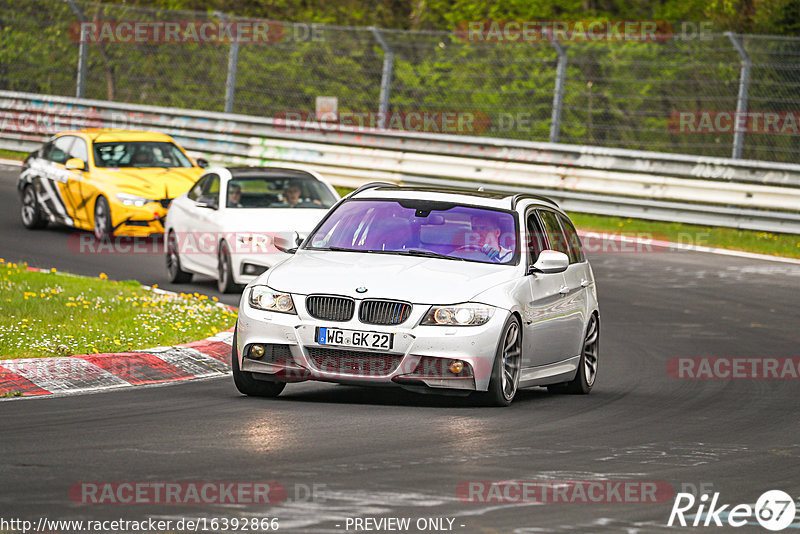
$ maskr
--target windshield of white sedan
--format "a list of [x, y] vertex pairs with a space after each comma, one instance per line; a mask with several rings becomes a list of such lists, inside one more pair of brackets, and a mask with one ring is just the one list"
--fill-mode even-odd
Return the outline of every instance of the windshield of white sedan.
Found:
[[137, 142], [110, 142], [94, 144], [94, 158], [96, 167], [158, 168], [193, 167], [192, 163], [175, 144], [168, 142], [135, 141]]
[[355, 200], [342, 203], [307, 241], [306, 249], [381, 253], [505, 264], [515, 263], [517, 259], [517, 229], [514, 215], [510, 212], [470, 206], [422, 200]]
[[235, 177], [228, 183], [227, 196], [227, 208], [329, 208], [335, 203], [336, 199], [329, 189], [321, 182], [313, 177], [303, 178], [274, 176], [252, 177]]

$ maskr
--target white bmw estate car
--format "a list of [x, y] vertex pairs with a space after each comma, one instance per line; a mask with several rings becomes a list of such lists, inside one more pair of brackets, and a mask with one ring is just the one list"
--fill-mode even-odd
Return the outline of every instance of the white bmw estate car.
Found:
[[[176, 198], [171, 204], [165, 223], [166, 264], [171, 282], [188, 283], [194, 273], [217, 278], [219, 292], [229, 293], [252, 280], [286, 257], [285, 249], [297, 245], [320, 220], [325, 213], [340, 197], [332, 185], [315, 172], [298, 169], [271, 167], [240, 167], [232, 168], [210, 167], [187, 193]], [[288, 243], [282, 248], [279, 243]]]
[[360, 188], [336, 204], [292, 256], [250, 282], [242, 296], [232, 351], [232, 366], [236, 388], [246, 395], [275, 397], [291, 382], [313, 380], [357, 385], [398, 386], [421, 392], [482, 395], [488, 405], [510, 405], [519, 387], [546, 386], [553, 391], [588, 394], [597, 378], [600, 322], [594, 277], [574, 227], [567, 215], [549, 199], [528, 195], [407, 187], [374, 183]]

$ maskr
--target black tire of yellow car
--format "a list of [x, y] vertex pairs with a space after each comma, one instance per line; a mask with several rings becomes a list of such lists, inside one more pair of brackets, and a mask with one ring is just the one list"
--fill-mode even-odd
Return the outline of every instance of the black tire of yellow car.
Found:
[[107, 200], [102, 196], [98, 196], [95, 202], [94, 217], [94, 236], [99, 240], [113, 236], [112, 222], [110, 208]]
[[240, 370], [238, 354], [237, 340], [238, 328], [234, 333], [232, 348], [231, 360], [232, 372], [235, 386], [240, 393], [250, 396], [269, 397], [276, 397], [284, 390], [286, 382], [273, 382], [258, 380], [253, 377], [252, 373]]
[[24, 187], [22, 196], [21, 217], [24, 226], [29, 229], [37, 229], [44, 228], [48, 222], [40, 207], [33, 184], [29, 184]]
[[[548, 391], [551, 393], [572, 394], [579, 395], [590, 393], [596, 381], [597, 371], [598, 366], [600, 325], [596, 315], [592, 314], [585, 333], [581, 355], [575, 377], [572, 381], [548, 386]], [[591, 368], [592, 377], [589, 376], [588, 368]], [[588, 365], [587, 358], [589, 359]]]
[[234, 283], [232, 273], [232, 267], [229, 248], [225, 241], [221, 241], [219, 246], [218, 255], [217, 286], [219, 292], [224, 294], [233, 292], [239, 289], [239, 285]]
[[189, 283], [192, 279], [192, 273], [183, 270], [181, 267], [177, 241], [174, 232], [171, 231], [168, 236], [167, 241], [167, 248], [165, 257], [167, 269], [170, 281], [173, 283]]
[[[509, 406], [515, 397], [518, 385], [522, 355], [521, 350], [521, 332], [520, 323], [516, 316], [511, 315], [504, 325], [495, 356], [488, 391], [479, 394], [479, 399], [484, 405], [499, 407]], [[514, 358], [514, 362], [508, 366], [512, 374], [511, 381], [502, 379], [507, 370], [508, 357]], [[513, 337], [511, 350], [506, 346], [510, 336]]]

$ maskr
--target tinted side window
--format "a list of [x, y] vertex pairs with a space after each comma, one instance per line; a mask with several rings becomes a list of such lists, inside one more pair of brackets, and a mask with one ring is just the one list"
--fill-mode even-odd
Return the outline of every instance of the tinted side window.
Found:
[[80, 159], [88, 165], [88, 152], [86, 143], [83, 139], [76, 137], [72, 146], [69, 153], [69, 158], [76, 158]]
[[197, 201], [201, 195], [204, 184], [208, 176], [201, 177], [189, 191], [187, 194], [187, 196], [190, 200]]
[[74, 139], [76, 139], [72, 136], [64, 136], [57, 139], [53, 142], [53, 147], [50, 153], [50, 157], [48, 159], [56, 163], [64, 164], [69, 158], [70, 148]]
[[545, 243], [546, 243], [545, 235], [538, 217], [535, 211], [532, 211], [528, 213], [526, 225], [527, 225], [528, 238], [526, 243], [528, 248], [528, 252], [531, 266], [537, 261], [539, 255], [546, 247]]
[[220, 190], [220, 179], [218, 175], [214, 174], [209, 174], [205, 183], [203, 186], [202, 196], [206, 197], [217, 196]]
[[581, 243], [577, 232], [569, 219], [558, 213], [558, 217], [562, 225], [569, 249], [570, 263], [579, 263], [584, 261], [584, 256]]
[[544, 224], [546, 233], [548, 237], [549, 245], [550, 249], [569, 255], [569, 249], [566, 238], [563, 233], [557, 217], [554, 212], [545, 210], [540, 210], [539, 213]]

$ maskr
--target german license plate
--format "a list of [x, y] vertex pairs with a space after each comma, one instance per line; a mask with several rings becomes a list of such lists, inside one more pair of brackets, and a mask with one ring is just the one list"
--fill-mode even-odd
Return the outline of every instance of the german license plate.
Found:
[[377, 350], [391, 350], [393, 343], [393, 333], [388, 333], [348, 330], [324, 327], [316, 327], [315, 340], [318, 344], [324, 345], [341, 346], [363, 348], [367, 348]]

